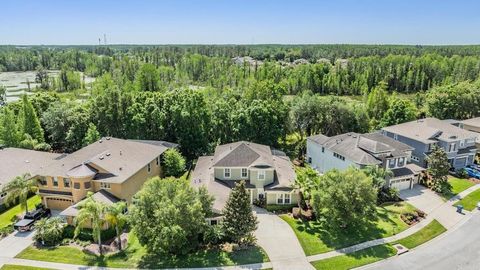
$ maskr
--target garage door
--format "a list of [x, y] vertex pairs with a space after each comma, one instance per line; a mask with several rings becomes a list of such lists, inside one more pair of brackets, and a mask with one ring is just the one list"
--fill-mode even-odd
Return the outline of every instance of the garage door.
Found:
[[47, 208], [54, 210], [63, 210], [67, 208], [72, 205], [72, 201], [68, 199], [58, 198], [46, 198]]
[[399, 179], [397, 180], [391, 180], [390, 185], [391, 188], [395, 188], [399, 190], [403, 190], [411, 188], [410, 187], [410, 185], [411, 179]]
[[454, 167], [459, 168], [464, 167], [466, 163], [467, 159], [466, 157], [464, 158], [459, 158], [455, 160]]

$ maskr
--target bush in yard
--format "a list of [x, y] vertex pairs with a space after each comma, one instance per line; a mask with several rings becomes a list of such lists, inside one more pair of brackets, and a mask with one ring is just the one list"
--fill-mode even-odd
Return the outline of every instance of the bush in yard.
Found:
[[[71, 239], [75, 238], [81, 241], [89, 242], [93, 242], [95, 241], [93, 235], [92, 229], [88, 228], [81, 228], [79, 233], [76, 238], [75, 235], [75, 227], [68, 225], [63, 230], [62, 238], [67, 239]], [[116, 236], [116, 233], [115, 228], [112, 227], [101, 231], [101, 239], [104, 241], [112, 239]]]
[[178, 150], [172, 148], [165, 151], [163, 155], [163, 163], [164, 175], [167, 177], [173, 176], [174, 177], [179, 177], [185, 172], [186, 164], [185, 158], [182, 156]]
[[361, 223], [373, 217], [376, 212], [377, 190], [372, 184], [372, 179], [359, 169], [351, 167], [344, 171], [340, 171], [335, 169], [329, 171], [320, 177], [320, 180], [316, 190], [312, 194], [312, 204], [314, 212], [317, 218], [321, 218], [331, 225], [344, 228], [353, 225]]
[[43, 245], [52, 246], [57, 245], [62, 240], [64, 225], [63, 221], [58, 217], [51, 218], [46, 218], [39, 220], [35, 223], [34, 227], [36, 231], [33, 239], [38, 242], [39, 242]]
[[13, 224], [10, 224], [2, 228], [0, 228], [0, 238], [3, 237], [4, 237], [10, 234], [14, 231]]
[[458, 170], [457, 172], [457, 176], [460, 178], [464, 179], [469, 178], [469, 176], [466, 170], [462, 168], [463, 169]]
[[254, 244], [250, 242], [254, 240], [253, 233], [256, 230], [258, 222], [252, 211], [252, 207], [250, 203], [250, 196], [245, 187], [245, 182], [241, 181], [232, 189], [223, 211], [224, 218], [222, 224], [226, 237], [228, 240], [238, 244]]
[[223, 229], [220, 225], [213, 225], [211, 226], [207, 226], [203, 238], [204, 243], [213, 245], [217, 245], [223, 243], [225, 238], [225, 235]]
[[211, 207], [213, 202], [213, 198], [207, 195], [206, 191], [202, 188], [199, 190], [194, 189], [185, 181], [179, 179], [171, 178], [161, 179], [157, 177], [146, 182], [141, 190], [135, 195], [129, 211], [129, 223], [136, 234], [140, 243], [144, 246], [150, 254], [186, 254], [198, 247], [208, 225], [204, 219], [211, 213]]

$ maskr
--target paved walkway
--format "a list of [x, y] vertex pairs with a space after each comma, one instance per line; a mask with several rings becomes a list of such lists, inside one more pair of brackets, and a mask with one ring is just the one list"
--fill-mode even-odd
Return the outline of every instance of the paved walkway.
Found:
[[[429, 206], [430, 211], [425, 219], [415, 225], [400, 233], [390, 237], [368, 241], [352, 246], [329, 252], [315, 255], [307, 257], [308, 261], [312, 262], [342, 255], [350, 253], [371, 247], [387, 243], [391, 243], [416, 233], [435, 219], [438, 221], [448, 230], [465, 221], [470, 218], [472, 214], [470, 212], [466, 211], [462, 214], [457, 213], [455, 207], [451, 206], [462, 198], [474, 191], [480, 188], [480, 183], [464, 191], [448, 200], [448, 201], [434, 207]], [[427, 197], [431, 197], [430, 193]]]
[[295, 234], [289, 225], [278, 216], [260, 208], [254, 207], [259, 223], [258, 228], [255, 234], [259, 245], [265, 250], [269, 257], [274, 270], [286, 269], [293, 270], [303, 270], [314, 269], [312, 265], [308, 262], [304, 252]]

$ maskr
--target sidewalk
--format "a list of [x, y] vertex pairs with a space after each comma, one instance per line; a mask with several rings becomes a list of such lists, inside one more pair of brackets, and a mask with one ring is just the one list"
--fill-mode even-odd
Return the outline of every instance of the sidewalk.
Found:
[[457, 213], [456, 208], [452, 206], [455, 203], [477, 189], [480, 189], [480, 184], [471, 187], [457, 195], [451, 198], [440, 206], [432, 210], [425, 219], [404, 231], [398, 234], [386, 238], [373, 240], [337, 250], [325, 253], [309, 256], [307, 258], [309, 262], [321, 260], [347, 254], [371, 247], [387, 243], [391, 243], [409, 236], [419, 231], [435, 219], [441, 223], [448, 231], [458, 224], [465, 221], [471, 217], [472, 213], [466, 211], [462, 214]]

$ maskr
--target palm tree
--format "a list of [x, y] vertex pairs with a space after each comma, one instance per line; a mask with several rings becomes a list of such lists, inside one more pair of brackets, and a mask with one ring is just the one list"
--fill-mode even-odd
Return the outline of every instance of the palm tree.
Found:
[[76, 224], [75, 233], [75, 237], [77, 237], [81, 230], [85, 225], [90, 225], [92, 229], [92, 232], [94, 239], [96, 238], [98, 242], [100, 255], [102, 255], [102, 245], [101, 234], [105, 221], [106, 205], [103, 203], [95, 201], [90, 193], [86, 199], [79, 203], [78, 207], [79, 211], [75, 219], [75, 226]]
[[36, 241], [40, 241], [43, 245], [47, 244], [52, 245], [56, 243], [61, 239], [63, 231], [63, 220], [59, 217], [54, 217], [50, 218], [44, 218], [37, 221], [34, 226], [36, 231], [34, 238]]
[[127, 219], [125, 214], [124, 214], [127, 207], [126, 203], [124, 201], [120, 201], [108, 207], [107, 206], [105, 219], [110, 225], [115, 226], [116, 232], [117, 237], [119, 246], [119, 250], [122, 250], [121, 235], [124, 226], [125, 226]]
[[394, 176], [393, 172], [389, 169], [385, 169], [378, 166], [367, 166], [364, 170], [365, 173], [372, 178], [372, 182], [373, 186], [379, 190], [383, 188], [386, 180]]
[[36, 192], [38, 189], [37, 182], [35, 179], [31, 178], [30, 174], [26, 173], [21, 176], [17, 176], [3, 187], [2, 192], [6, 192], [5, 203], [9, 205], [16, 202], [17, 198], [19, 199], [19, 202], [24, 210], [28, 213], [28, 196], [32, 193]]
[[308, 166], [307, 167], [300, 169], [297, 170], [297, 177], [296, 177], [294, 186], [299, 190], [300, 199], [299, 204], [302, 200], [306, 203], [310, 200], [311, 196], [311, 192], [316, 189], [317, 185], [318, 185], [319, 177], [318, 173], [312, 168]]

